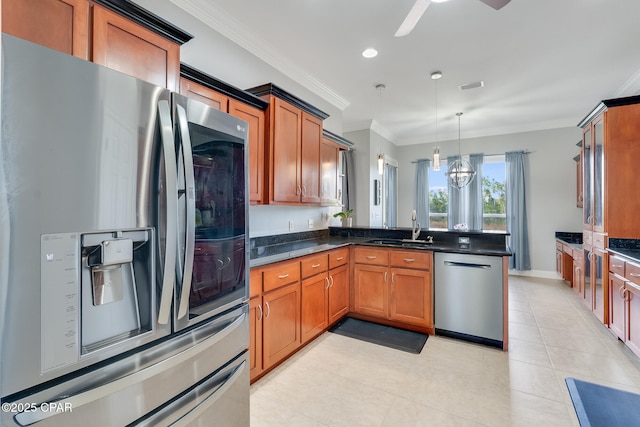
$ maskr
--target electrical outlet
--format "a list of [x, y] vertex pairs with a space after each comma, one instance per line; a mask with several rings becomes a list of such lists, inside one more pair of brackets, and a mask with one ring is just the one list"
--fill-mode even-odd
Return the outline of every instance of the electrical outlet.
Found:
[[291, 220], [289, 222], [289, 231], [293, 231], [294, 229], [294, 222], [295, 221]]
[[313, 228], [314, 224], [314, 223], [313, 219], [309, 219], [308, 222], [308, 228], [311, 229]]

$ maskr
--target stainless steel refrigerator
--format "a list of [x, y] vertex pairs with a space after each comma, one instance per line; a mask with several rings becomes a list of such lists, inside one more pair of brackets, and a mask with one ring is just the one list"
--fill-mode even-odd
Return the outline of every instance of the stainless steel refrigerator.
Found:
[[243, 121], [161, 88], [109, 69], [2, 34], [2, 136], [0, 148], [0, 308], [1, 315], [0, 366], [1, 426], [121, 426], [130, 425], [249, 426], [248, 316], [247, 127]]

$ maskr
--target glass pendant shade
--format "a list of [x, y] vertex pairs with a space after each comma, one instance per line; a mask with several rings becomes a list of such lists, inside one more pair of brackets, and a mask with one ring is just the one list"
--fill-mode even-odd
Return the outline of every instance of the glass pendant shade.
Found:
[[434, 150], [433, 159], [433, 170], [435, 171], [439, 171], [440, 169], [440, 157], [439, 148], [437, 148]]

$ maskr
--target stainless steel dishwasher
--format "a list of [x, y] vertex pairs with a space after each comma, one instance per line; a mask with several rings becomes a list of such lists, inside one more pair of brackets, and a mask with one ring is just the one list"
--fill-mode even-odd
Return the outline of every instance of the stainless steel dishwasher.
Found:
[[502, 257], [453, 253], [435, 252], [434, 257], [434, 309], [436, 334], [458, 338], [503, 348], [503, 288]]

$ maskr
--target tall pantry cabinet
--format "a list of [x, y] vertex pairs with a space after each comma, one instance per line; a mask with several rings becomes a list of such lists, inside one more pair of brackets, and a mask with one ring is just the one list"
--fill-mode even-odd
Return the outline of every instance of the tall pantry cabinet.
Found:
[[640, 158], [640, 95], [603, 101], [577, 125], [583, 129], [582, 155], [583, 171], [583, 256], [582, 278], [584, 282], [583, 296], [586, 304], [603, 323], [608, 324], [609, 299], [608, 278], [608, 257], [606, 252], [609, 238], [640, 238], [640, 226], [637, 220], [637, 215], [640, 210], [640, 198], [631, 193], [637, 186], [638, 159]]

